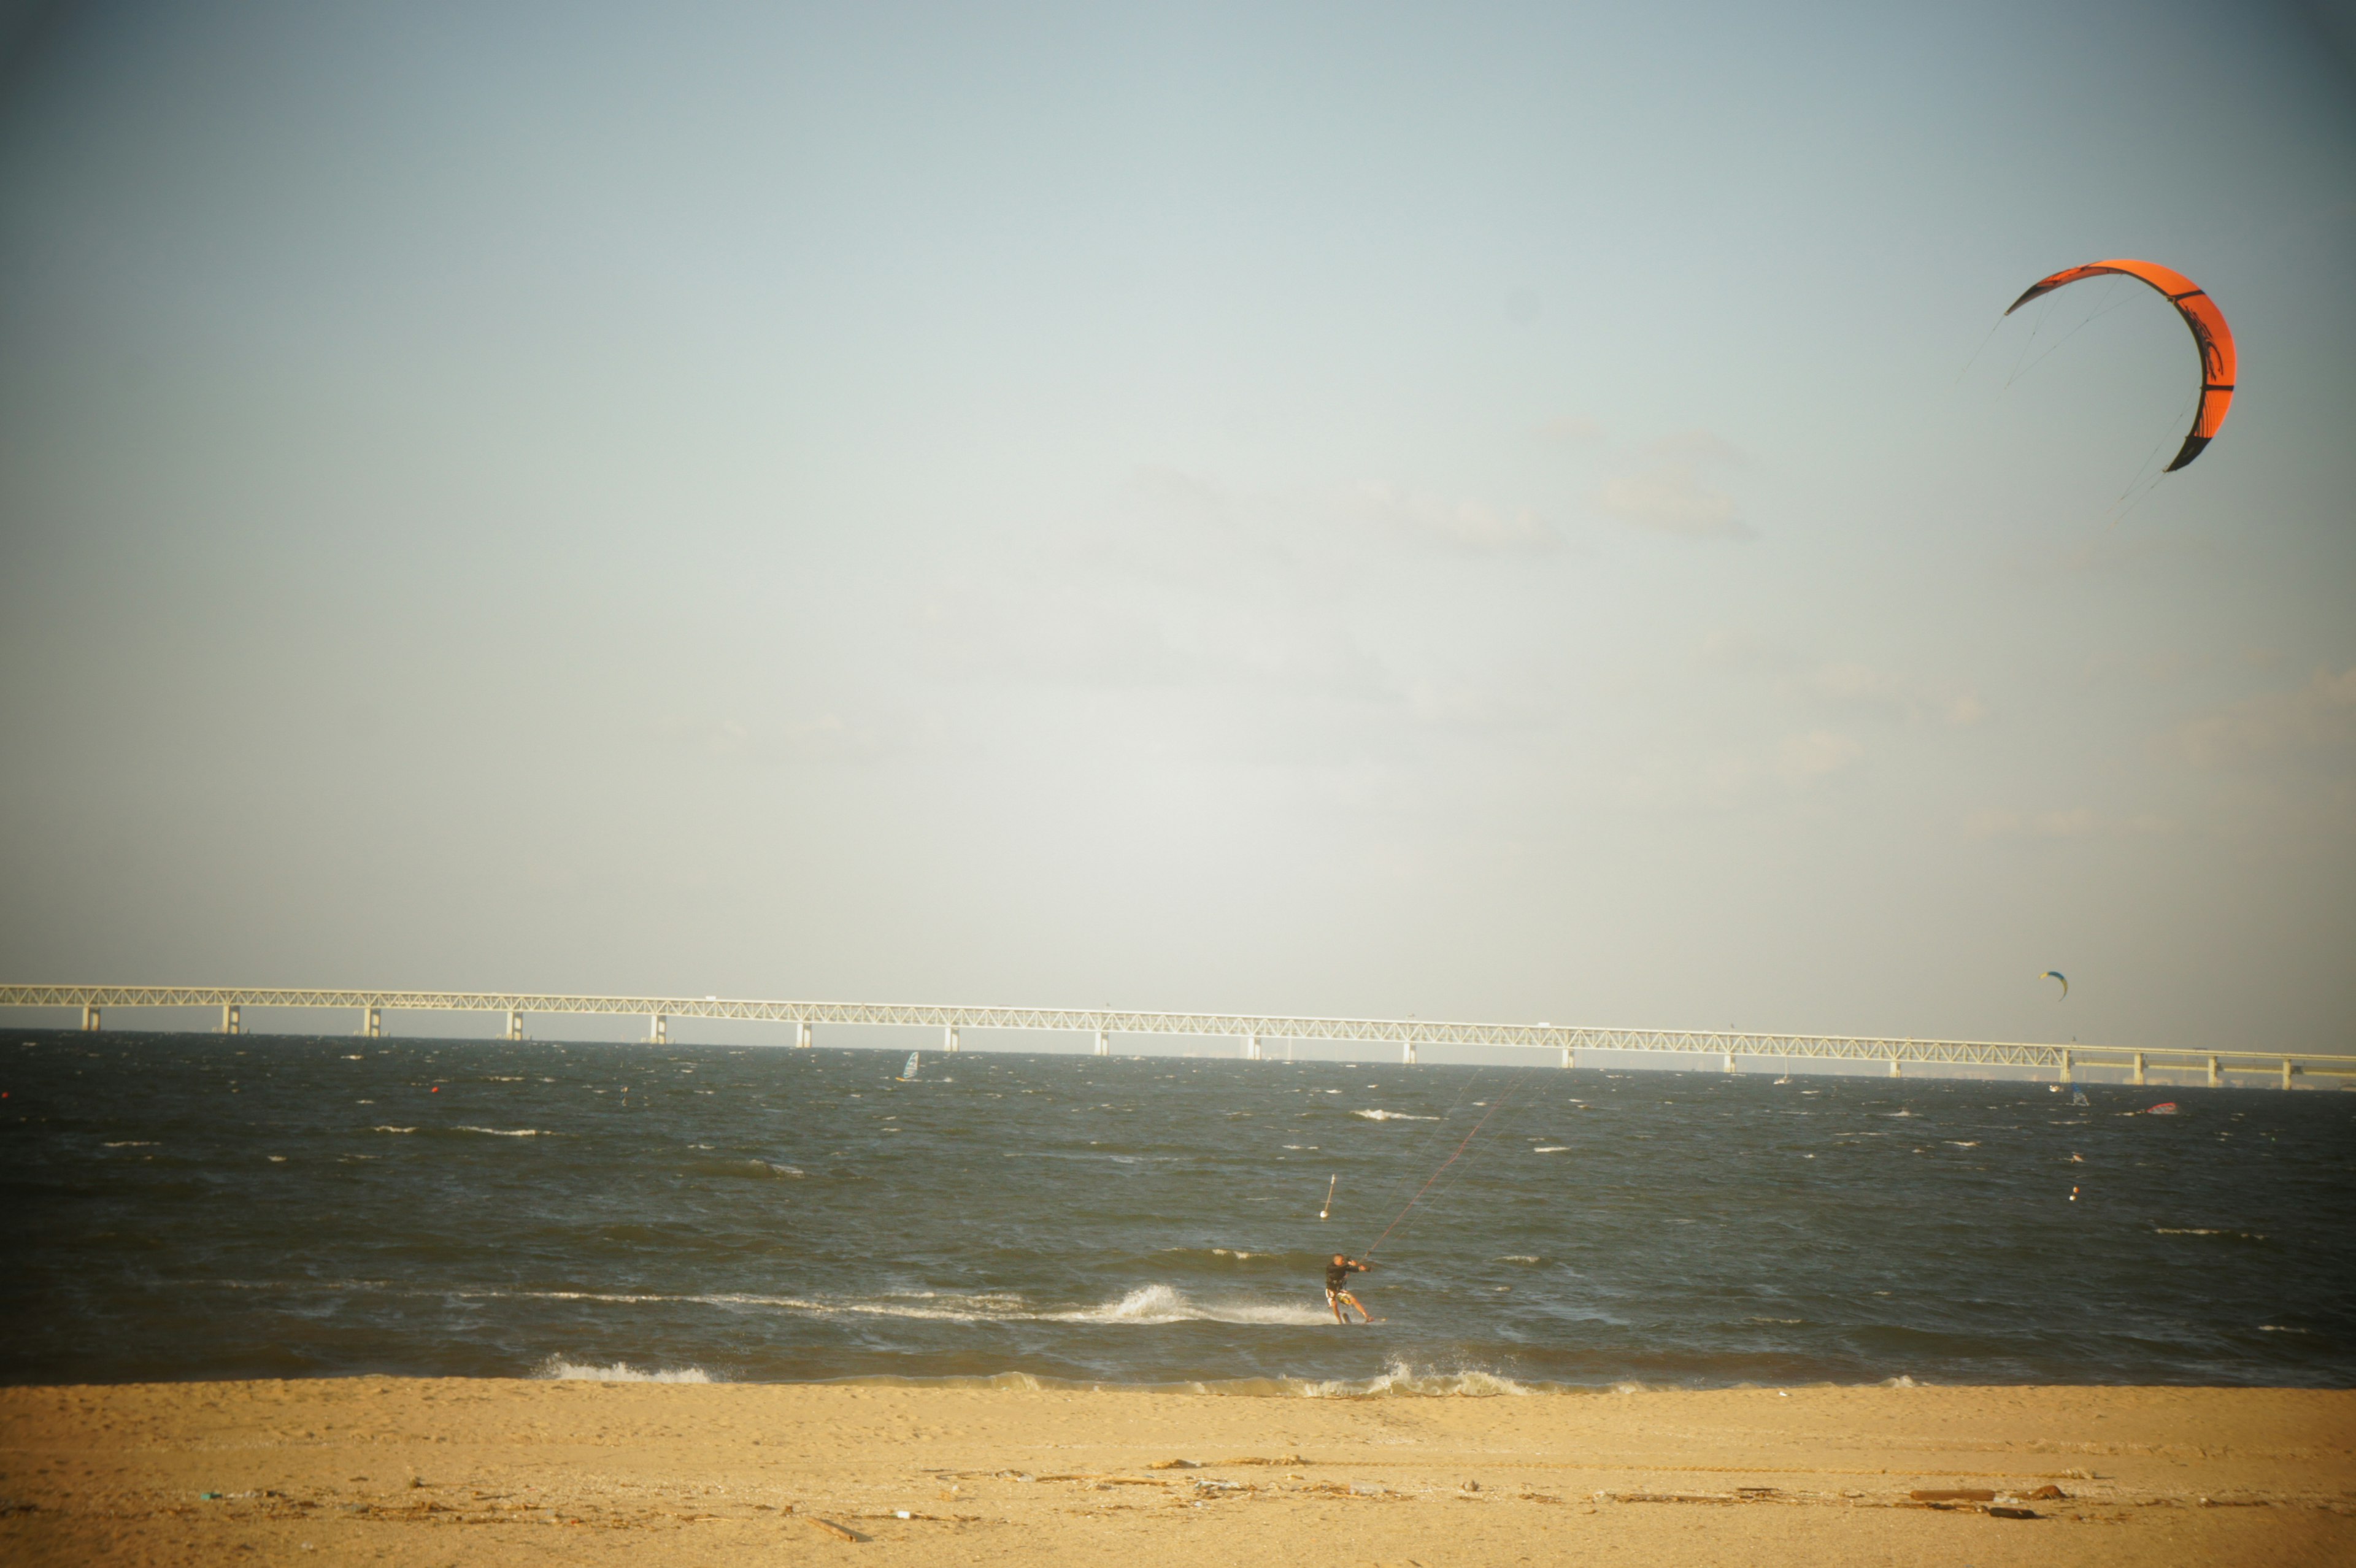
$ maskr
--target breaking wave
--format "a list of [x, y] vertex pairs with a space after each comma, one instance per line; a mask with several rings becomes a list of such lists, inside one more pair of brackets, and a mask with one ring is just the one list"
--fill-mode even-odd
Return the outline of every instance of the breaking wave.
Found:
[[1098, 1307], [1032, 1315], [1047, 1321], [1111, 1324], [1162, 1324], [1187, 1321], [1205, 1321], [1241, 1325], [1256, 1324], [1316, 1326], [1328, 1321], [1329, 1313], [1305, 1306], [1240, 1302], [1215, 1304], [1197, 1303], [1170, 1285], [1156, 1284], [1135, 1288], [1117, 1301]]
[[535, 1371], [535, 1377], [558, 1381], [691, 1384], [708, 1384], [716, 1381], [702, 1369], [691, 1366], [675, 1370], [641, 1370], [618, 1360], [605, 1366], [570, 1362], [552, 1353]]
[[1415, 1370], [1401, 1362], [1394, 1362], [1376, 1377], [1356, 1380], [1280, 1380], [1291, 1392], [1307, 1398], [1432, 1397], [1483, 1397], [1524, 1396], [1548, 1391], [1499, 1374], [1477, 1370], [1445, 1372]]
[[1363, 1109], [1351, 1112], [1352, 1115], [1378, 1122], [1392, 1120], [1434, 1121], [1440, 1120], [1438, 1116], [1415, 1115], [1378, 1109]]

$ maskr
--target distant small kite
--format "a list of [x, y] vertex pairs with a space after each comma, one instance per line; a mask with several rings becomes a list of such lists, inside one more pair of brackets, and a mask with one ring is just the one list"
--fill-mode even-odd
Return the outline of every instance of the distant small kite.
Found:
[[2040, 978], [2051, 978], [2061, 983], [2061, 997], [2067, 997], [2069, 983], [2065, 976], [2058, 971], [2049, 970], [2040, 975]]
[[2115, 258], [2068, 269], [2038, 281], [2007, 309], [2006, 315], [2053, 290], [2091, 276], [2118, 274], [2133, 277], [2154, 288], [2174, 304], [2191, 333], [2201, 355], [2202, 381], [2192, 425], [2179, 453], [2164, 472], [2173, 472], [2191, 463], [2222, 427], [2235, 389], [2236, 355], [2232, 333], [2221, 311], [2200, 286], [2179, 272], [2151, 262]]

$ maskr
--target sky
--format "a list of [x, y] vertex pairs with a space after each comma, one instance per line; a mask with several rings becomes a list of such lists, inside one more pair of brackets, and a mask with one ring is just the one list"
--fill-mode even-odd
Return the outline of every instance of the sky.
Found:
[[[0, 15], [0, 979], [48, 982], [461, 988], [1280, 1012], [2312, 1051], [2356, 1049], [2356, 26], [2346, 6], [1076, 6], [89, 4]], [[2198, 366], [2176, 314], [2140, 284], [2090, 281], [2001, 315], [2042, 274], [2113, 255], [2159, 261], [2205, 284], [2234, 326], [2242, 373], [2229, 424], [2195, 465], [2151, 484], [2185, 430]]]

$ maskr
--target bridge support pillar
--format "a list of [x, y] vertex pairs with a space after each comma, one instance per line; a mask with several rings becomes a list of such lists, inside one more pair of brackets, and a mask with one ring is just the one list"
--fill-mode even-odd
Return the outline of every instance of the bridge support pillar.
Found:
[[1891, 1058], [1889, 1063], [1889, 1076], [1893, 1079], [1901, 1078], [1901, 1061], [1897, 1058]]
[[517, 1010], [510, 1009], [507, 1016], [507, 1040], [519, 1042], [524, 1039], [524, 1033], [522, 1015]]
[[2207, 1080], [2210, 1086], [2218, 1086], [2222, 1083], [2219, 1058], [2211, 1054], [2207, 1060]]
[[2059, 1069], [2059, 1082], [2065, 1084], [2072, 1083], [2072, 1052], [2065, 1048], [2060, 1051]]
[[1108, 1057], [1108, 1039], [1106, 1031], [1100, 1029], [1095, 1031], [1093, 1055], [1099, 1057]]
[[2293, 1074], [2297, 1071], [2290, 1060], [2285, 1059], [2282, 1068], [2281, 1086], [2285, 1091], [2291, 1090]]
[[2133, 1058], [2132, 1083], [2136, 1085], [2140, 1086], [2146, 1084], [2146, 1057], [2144, 1052], [2136, 1051]]
[[240, 1008], [236, 1005], [224, 1004], [222, 1010], [222, 1020], [221, 1032], [225, 1035], [238, 1035], [241, 1033], [241, 1019]]
[[1403, 1064], [1412, 1065], [1417, 1063], [1418, 1060], [1416, 1042], [1411, 1039], [1404, 1042], [1402, 1060]]
[[943, 1049], [945, 1053], [958, 1053], [960, 1049], [958, 1029], [955, 1025], [951, 1025], [945, 1028]]
[[651, 1027], [649, 1039], [652, 1043], [668, 1044], [667, 1029], [667, 1020], [664, 1015], [659, 1013], [651, 1016]]
[[1737, 1058], [1734, 1052], [1729, 1051], [1723, 1054], [1723, 1069], [1726, 1073], [1732, 1074], [1738, 1072]]
[[82, 1029], [86, 1031], [94, 1032], [99, 1030], [101, 1015], [99, 1007], [94, 1004], [85, 1004], [83, 1008]]
[[372, 1005], [365, 1008], [362, 1034], [367, 1038], [381, 1038], [383, 1031], [381, 1015], [381, 1008]]
[[795, 1049], [809, 1049], [812, 1044], [812, 1025], [806, 1019], [797, 1020]]
[[1257, 1061], [1261, 1059], [1259, 1037], [1256, 1032], [1246, 1035], [1243, 1055], [1245, 1060]]
[[1575, 1060], [1573, 1048], [1566, 1046], [1561, 1049], [1560, 1066], [1562, 1070], [1571, 1070], [1574, 1066]]

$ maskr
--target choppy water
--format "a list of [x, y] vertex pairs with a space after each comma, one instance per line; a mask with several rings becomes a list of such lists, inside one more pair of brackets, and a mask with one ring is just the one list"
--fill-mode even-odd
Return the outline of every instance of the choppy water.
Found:
[[[2083, 1109], [2039, 1086], [2004, 1083], [994, 1055], [926, 1056], [920, 1083], [894, 1083], [904, 1057], [884, 1051], [21, 1033], [0, 1038], [0, 1191], [10, 1244], [0, 1286], [0, 1379], [15, 1382], [346, 1374], [653, 1374], [748, 1380], [1034, 1377], [1269, 1392], [1816, 1381], [2114, 1381], [2348, 1385], [2356, 1371], [2356, 1280], [2347, 1229], [2356, 1188], [2356, 1095], [2094, 1087]], [[1359, 1253], [1484, 1116], [1485, 1126], [1384, 1244], [1363, 1294], [1385, 1322], [1344, 1330], [1325, 1313], [1319, 1266], [1333, 1249]], [[2165, 1098], [2182, 1105], [2172, 1118], [2129, 1114]]]

